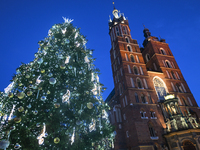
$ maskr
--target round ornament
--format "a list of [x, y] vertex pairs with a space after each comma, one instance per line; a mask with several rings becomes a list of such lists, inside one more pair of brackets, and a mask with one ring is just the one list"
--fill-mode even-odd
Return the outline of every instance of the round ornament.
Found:
[[67, 39], [65, 39], [65, 43], [69, 44], [71, 42]]
[[36, 111], [35, 109], [33, 112], [34, 115], [37, 115], [38, 113], [37, 109]]
[[10, 98], [14, 97], [13, 96], [13, 93], [9, 93], [8, 96]]
[[24, 77], [29, 78], [30, 78], [30, 75], [28, 74]]
[[59, 103], [55, 103], [54, 106], [55, 108], [59, 108], [60, 106], [60, 104]]
[[43, 63], [43, 59], [42, 58], [38, 58], [37, 61], [38, 65], [39, 64]]
[[20, 123], [21, 122], [21, 118], [20, 117], [16, 117], [15, 119], [14, 117], [14, 122], [16, 123]]
[[53, 102], [57, 102], [57, 99], [55, 98], [54, 97]]
[[50, 78], [49, 81], [50, 84], [54, 85], [56, 83], [56, 79], [54, 78]]
[[20, 149], [21, 146], [17, 143], [16, 143], [14, 147], [14, 149]]
[[46, 65], [49, 63], [45, 62], [43, 63]]
[[65, 69], [66, 68], [65, 64], [64, 64], [60, 65], [61, 70], [62, 69]]
[[32, 91], [28, 91], [27, 94], [29, 96], [31, 96], [33, 92]]
[[52, 93], [48, 90], [47, 93], [48, 94]]
[[32, 81], [30, 81], [28, 82], [32, 84]]
[[54, 137], [54, 143], [57, 144], [61, 141], [60, 140], [57, 136], [55, 139]]
[[63, 59], [64, 58], [62, 54], [58, 54], [58, 58], [61, 59]]
[[17, 96], [19, 99], [23, 99], [25, 95], [23, 92], [21, 92], [17, 94]]
[[47, 100], [46, 99], [46, 96], [42, 96], [41, 99], [43, 101]]
[[48, 76], [51, 77], [54, 75], [51, 73], [49, 73]]
[[93, 107], [93, 103], [90, 102], [88, 103], [87, 104], [88, 109], [92, 109]]
[[41, 73], [45, 73], [45, 70], [43, 69], [42, 68]]
[[31, 104], [30, 103], [27, 107], [27, 108], [31, 108]]
[[40, 123], [38, 123], [37, 122], [36, 127], [40, 127]]
[[68, 74], [68, 71], [65, 71], [65, 74]]
[[24, 110], [24, 109], [21, 105], [18, 109], [19, 112], [23, 112]]

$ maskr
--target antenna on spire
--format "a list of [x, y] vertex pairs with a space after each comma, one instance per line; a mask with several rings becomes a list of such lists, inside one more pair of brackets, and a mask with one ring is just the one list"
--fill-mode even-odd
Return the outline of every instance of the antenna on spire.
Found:
[[116, 9], [115, 6], [114, 0], [113, 1], [113, 8]]
[[143, 24], [144, 29], [145, 29], [145, 25]]

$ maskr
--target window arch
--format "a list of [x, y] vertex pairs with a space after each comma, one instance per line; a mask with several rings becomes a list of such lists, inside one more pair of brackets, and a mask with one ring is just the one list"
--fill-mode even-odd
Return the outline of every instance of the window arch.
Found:
[[148, 54], [146, 54], [146, 61], [148, 62], [150, 59], [150, 55]]
[[160, 50], [161, 54], [166, 55], [166, 53], [164, 49], [162, 47]]
[[144, 119], [149, 118], [147, 117], [146, 116], [146, 112], [142, 109], [141, 108], [140, 115], [141, 113], [141, 118]]
[[137, 78], [136, 80], [138, 88], [143, 88], [143, 86], [140, 78]]
[[173, 68], [172, 67], [171, 63], [167, 60], [165, 62], [167, 67], [169, 68]]
[[187, 140], [183, 142], [183, 150], [196, 150], [195, 146], [194, 145], [191, 141]]
[[125, 39], [127, 43], [130, 43], [129, 38], [127, 36]]
[[131, 61], [131, 62], [135, 62], [134, 56], [132, 55], [130, 55]]
[[153, 81], [155, 89], [157, 93], [159, 101], [160, 100], [165, 100], [164, 97], [165, 96], [167, 95], [167, 89], [165, 84], [162, 79], [158, 77], [154, 77]]
[[130, 45], [127, 46], [129, 52], [132, 52], [132, 49]]
[[155, 113], [152, 109], [150, 112], [151, 118], [151, 119], [155, 119], [156, 118]]
[[133, 70], [134, 74], [139, 75], [139, 72], [137, 67], [135, 66], [134, 65]]
[[139, 103], [139, 98], [137, 93], [135, 91], [135, 98], [137, 103]]

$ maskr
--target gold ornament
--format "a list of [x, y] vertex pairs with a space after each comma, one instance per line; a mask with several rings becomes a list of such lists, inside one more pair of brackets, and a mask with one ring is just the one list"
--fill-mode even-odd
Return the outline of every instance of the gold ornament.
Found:
[[21, 105], [18, 109], [19, 113], [20, 112], [24, 111], [24, 109]]
[[88, 109], [92, 109], [93, 107], [93, 103], [90, 102], [88, 103], [87, 104]]
[[65, 67], [65, 64], [64, 64], [60, 65], [61, 70], [62, 69], [65, 69], [66, 65]]
[[48, 90], [47, 93], [48, 94], [52, 93]]
[[29, 81], [29, 83], [32, 83], [32, 81]]
[[43, 69], [42, 68], [41, 73], [45, 73], [45, 70]]
[[32, 94], [32, 91], [28, 91], [27, 94], [29, 96], [33, 95]]
[[21, 92], [17, 94], [17, 96], [19, 99], [23, 99], [25, 95], [23, 92]]
[[95, 144], [96, 143], [92, 142], [92, 146], [95, 146]]
[[28, 74], [24, 77], [29, 78], [30, 78], [30, 75]]
[[61, 141], [60, 140], [57, 136], [55, 139], [54, 137], [54, 143], [57, 144]]
[[20, 118], [17, 117], [15, 118], [14, 119], [15, 124], [16, 123], [20, 123], [21, 122], [21, 118], [19, 117]]
[[22, 86], [24, 84], [20, 83], [19, 82], [19, 86]]
[[58, 103], [56, 103], [54, 104], [55, 108], [59, 108], [60, 106], [60, 104]]
[[13, 93], [9, 93], [8, 96], [10, 98], [14, 97], [13, 96]]

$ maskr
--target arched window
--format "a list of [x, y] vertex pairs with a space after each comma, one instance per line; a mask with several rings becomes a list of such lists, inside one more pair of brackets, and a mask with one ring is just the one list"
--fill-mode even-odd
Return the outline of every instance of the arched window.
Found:
[[142, 94], [141, 97], [142, 103], [146, 103], [146, 99], [145, 95]]
[[126, 61], [129, 61], [128, 56], [129, 55], [125, 54]]
[[146, 61], [148, 62], [150, 59], [150, 55], [148, 54], [146, 54]]
[[142, 119], [146, 119], [146, 112], [143, 110], [140, 111], [141, 117]]
[[130, 43], [129, 38], [127, 37], [125, 38], [127, 43]]
[[129, 44], [127, 47], [129, 52], [132, 52], [131, 46]]
[[161, 48], [161, 50], [160, 48], [161, 54], [166, 55], [166, 54], [165, 50]]
[[176, 79], [176, 77], [173, 71], [171, 71], [171, 72], [173, 79]]
[[135, 62], [134, 56], [132, 55], [130, 55], [132, 63], [133, 62]]
[[155, 112], [151, 110], [151, 112], [150, 110], [151, 119], [155, 119], [156, 117], [155, 116]]
[[135, 91], [135, 98], [137, 103], [139, 103], [139, 98], [137, 93]]
[[187, 140], [183, 142], [183, 150], [196, 150], [195, 146], [194, 145], [191, 141]]
[[139, 75], [139, 72], [137, 67], [135, 65], [133, 68], [134, 74]]
[[138, 78], [136, 80], [138, 88], [143, 88], [141, 80]]
[[172, 67], [171, 63], [167, 60], [165, 61], [168, 68], [172, 68]]
[[157, 137], [154, 129], [152, 124], [149, 124], [149, 129], [151, 138], [152, 137]]
[[165, 85], [166, 84], [162, 81], [163, 80], [158, 77], [154, 77], [153, 81], [154, 85], [155, 88], [158, 96], [159, 101], [160, 100], [165, 100], [164, 97], [165, 95], [166, 97], [167, 91], [166, 93], [167, 90]]

